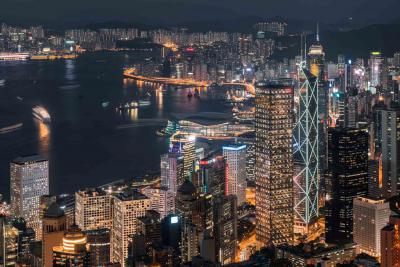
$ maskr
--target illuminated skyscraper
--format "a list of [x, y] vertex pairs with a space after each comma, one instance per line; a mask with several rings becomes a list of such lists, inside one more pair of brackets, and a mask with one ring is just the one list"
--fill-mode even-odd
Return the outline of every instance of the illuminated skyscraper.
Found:
[[62, 245], [53, 247], [53, 266], [57, 267], [78, 266], [91, 266], [90, 261], [89, 254], [86, 247], [87, 241], [86, 235], [75, 225], [65, 232], [62, 242]]
[[226, 186], [227, 190], [226, 194], [228, 195], [232, 194], [237, 196], [237, 204], [240, 205], [246, 201], [246, 152], [247, 150], [246, 145], [230, 145], [223, 147], [223, 155], [226, 159], [227, 167], [227, 184]]
[[27, 223], [27, 227], [32, 227], [35, 231], [35, 233], [40, 233], [36, 237], [36, 239], [40, 240], [41, 236], [40, 203], [40, 196], [49, 194], [49, 176], [48, 161], [42, 157], [37, 155], [35, 156], [19, 157], [12, 161], [10, 165], [11, 193], [11, 203], [13, 212], [16, 217], [21, 217], [25, 219]]
[[381, 267], [400, 267], [400, 215], [392, 215], [389, 219], [389, 223], [381, 231]]
[[317, 77], [312, 74], [306, 69], [300, 66], [299, 73], [299, 78], [300, 85], [296, 93], [296, 102], [295, 106], [296, 114], [296, 120], [294, 138], [294, 159], [295, 161], [294, 186], [295, 201], [294, 206], [296, 226], [300, 227], [302, 233], [307, 233], [309, 227], [318, 217], [319, 178], [318, 167], [318, 129], [318, 82]]
[[326, 86], [325, 71], [325, 53], [319, 39], [319, 30], [317, 27], [316, 42], [310, 46], [308, 54], [309, 65], [309, 69], [312, 75], [316, 76], [318, 85], [317, 90], [318, 98], [317, 96], [318, 106], [318, 137], [319, 141], [318, 145], [319, 165], [318, 165], [320, 173], [324, 171], [326, 167], [327, 155], [327, 150], [326, 141], [328, 121], [328, 91]]
[[216, 156], [218, 157], [212, 158], [204, 159], [200, 161], [200, 175], [201, 183], [203, 188], [203, 192], [214, 195], [212, 197], [217, 197], [221, 196], [226, 195], [227, 189], [227, 175], [226, 162], [225, 158], [221, 156]]
[[292, 116], [293, 106], [293, 88], [289, 86], [261, 82], [256, 85], [256, 98], [255, 102], [256, 108], [255, 118], [256, 126], [256, 140], [255, 144], [256, 158], [255, 173], [256, 171], [256, 216], [257, 220], [256, 235], [257, 240], [260, 246], [272, 245], [276, 245], [284, 243], [292, 243], [293, 239], [293, 161], [292, 138], [293, 120]]
[[393, 103], [390, 107], [380, 110], [380, 120], [381, 124], [379, 128], [381, 131], [381, 146], [382, 152], [381, 156], [382, 164], [382, 184], [383, 194], [386, 198], [400, 194], [400, 124], [400, 105]]
[[128, 241], [130, 236], [137, 233], [136, 228], [137, 223], [136, 221], [138, 217], [143, 217], [149, 208], [150, 202], [149, 198], [139, 192], [131, 190], [132, 191], [123, 192], [118, 194], [113, 197], [112, 216], [111, 247], [110, 258], [111, 262], [120, 263], [122, 267], [126, 266], [125, 260], [128, 256]]
[[[183, 174], [184, 178], [190, 177], [191, 173], [193, 170], [195, 160], [196, 156], [196, 151], [195, 146], [196, 140], [195, 136], [179, 133], [177, 133], [170, 138], [170, 152], [183, 156]], [[178, 187], [180, 185], [178, 180]]]
[[62, 246], [63, 236], [64, 238], [64, 232], [67, 228], [66, 219], [64, 212], [57, 203], [53, 202], [45, 210], [43, 216], [43, 227], [42, 250], [42, 259], [44, 267], [49, 267], [53, 266], [53, 258], [52, 251], [53, 247], [58, 246]]
[[391, 212], [389, 207], [389, 203], [383, 200], [377, 200], [361, 197], [356, 197], [353, 202], [353, 240], [357, 247], [357, 254], [361, 253], [365, 253], [375, 257], [379, 257], [381, 250], [380, 245], [381, 233], [381, 229], [388, 223], [390, 214]]
[[78, 226], [83, 231], [100, 229], [105, 228], [111, 228], [111, 196], [104, 191], [100, 189], [90, 189], [83, 191], [79, 191], [75, 193], [75, 221]]
[[160, 167], [161, 171], [161, 187], [164, 187], [171, 191], [176, 195], [178, 187], [182, 184], [184, 180], [183, 173], [183, 164], [184, 162], [183, 157], [176, 153], [168, 153], [161, 155]]
[[329, 128], [328, 141], [329, 148], [328, 159], [328, 167], [326, 181], [326, 210], [325, 214], [326, 226], [326, 238], [327, 242], [351, 242], [353, 237], [353, 200], [357, 197], [366, 197], [368, 189], [368, 133], [364, 129], [333, 128]]
[[173, 214], [175, 211], [175, 195], [172, 191], [164, 187], [158, 188], [147, 187], [142, 189], [143, 194], [147, 196], [150, 200], [150, 209], [158, 212], [161, 217], [161, 219], [165, 217], [169, 214]]
[[381, 53], [376, 51], [375, 52], [371, 52], [369, 63], [370, 69], [370, 86], [374, 88], [376, 88], [376, 86], [381, 85], [381, 81], [382, 61]]
[[0, 215], [0, 266], [8, 267], [8, 266], [12, 267], [16, 266], [16, 264], [18, 253], [18, 230], [15, 228], [7, 221], [5, 216]]

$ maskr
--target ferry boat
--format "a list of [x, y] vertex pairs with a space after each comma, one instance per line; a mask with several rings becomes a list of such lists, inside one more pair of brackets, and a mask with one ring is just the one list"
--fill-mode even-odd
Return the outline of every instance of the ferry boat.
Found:
[[51, 118], [47, 110], [44, 108], [40, 106], [36, 106], [32, 108], [32, 113], [36, 118], [45, 123], [50, 123], [51, 119]]
[[28, 60], [30, 56], [29, 53], [14, 53], [11, 52], [7, 53], [0, 53], [0, 61], [19, 61]]

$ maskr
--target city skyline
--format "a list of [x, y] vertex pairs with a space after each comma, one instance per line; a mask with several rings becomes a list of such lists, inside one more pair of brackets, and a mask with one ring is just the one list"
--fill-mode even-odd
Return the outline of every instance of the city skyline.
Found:
[[[132, 267], [136, 266], [187, 267], [209, 266], [338, 267], [400, 267], [400, 46], [394, 40], [400, 33], [400, 26], [390, 21], [397, 4], [391, 0], [386, 0], [373, 9], [368, 0], [318, 2], [314, 0], [231, 2], [179, 0], [162, 3], [158, 0], [107, 3], [100, 0], [94, 5], [90, 0], [78, 5], [72, 0], [65, 7], [64, 13], [48, 12], [52, 7], [48, 1], [22, 0], [12, 3], [6, 0], [4, 10], [31, 6], [30, 13], [19, 12], [26, 25], [9, 22], [0, 24], [0, 175], [0, 211], [0, 265], [36, 267], [93, 266]], [[105, 22], [115, 15], [122, 21], [137, 14], [138, 25]], [[225, 27], [192, 24], [200, 18], [211, 24], [215, 15]], [[383, 15], [391, 24], [372, 25], [375, 16]], [[271, 8], [263, 16], [275, 13], [275, 18], [256, 18], [267, 7]], [[149, 13], [158, 26], [147, 27]], [[164, 16], [180, 15], [166, 24]], [[68, 20], [63, 19], [73, 7], [75, 12]], [[85, 21], [93, 22], [92, 26], [75, 26]], [[29, 20], [35, 17], [42, 20], [39, 25]], [[285, 19], [277, 18], [283, 6]], [[56, 16], [59, 24], [50, 25]], [[180, 25], [187, 16], [191, 21]]]

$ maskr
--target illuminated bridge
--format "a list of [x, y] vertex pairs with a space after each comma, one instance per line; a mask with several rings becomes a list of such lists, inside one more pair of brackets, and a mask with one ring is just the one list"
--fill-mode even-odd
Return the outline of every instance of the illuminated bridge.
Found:
[[[199, 87], [208, 87], [211, 83], [206, 82], [202, 81], [197, 81], [189, 79], [181, 79], [161, 77], [156, 77], [136, 75], [135, 73], [135, 69], [133, 68], [129, 68], [124, 70], [124, 77], [129, 78], [136, 80], [163, 84], [172, 85], [190, 86]], [[225, 82], [220, 85], [229, 85], [244, 86], [249, 93], [255, 95], [255, 88], [253, 84], [247, 83], [232, 82], [228, 83], [229, 82]]]

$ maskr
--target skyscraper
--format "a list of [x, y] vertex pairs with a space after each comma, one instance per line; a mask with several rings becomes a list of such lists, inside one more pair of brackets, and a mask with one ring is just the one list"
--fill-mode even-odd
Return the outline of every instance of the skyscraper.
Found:
[[152, 210], [157, 211], [161, 217], [161, 219], [165, 217], [169, 214], [173, 214], [175, 211], [175, 195], [172, 191], [164, 187], [158, 188], [147, 187], [142, 190], [143, 194], [147, 196], [150, 200], [150, 204], [149, 208]]
[[353, 199], [357, 197], [363, 197], [367, 195], [368, 187], [368, 133], [362, 129], [334, 128], [329, 128], [328, 137], [328, 168], [326, 178], [326, 212], [325, 216], [326, 224], [326, 238], [327, 242], [351, 242], [353, 235]]
[[[35, 155], [36, 156], [19, 157], [12, 161], [10, 165], [10, 172], [11, 200], [12, 210], [15, 216], [24, 218], [27, 222], [27, 226], [33, 228], [36, 233], [41, 233], [40, 206], [40, 196], [49, 194], [49, 176], [48, 161], [42, 157]], [[37, 235], [36, 239], [40, 240], [41, 236]]]
[[1, 215], [0, 216], [0, 266], [8, 267], [8, 266], [12, 267], [17, 265], [16, 264], [18, 253], [18, 230], [15, 228], [7, 221], [5, 216]]
[[309, 225], [317, 220], [318, 214], [319, 181], [318, 134], [319, 130], [318, 123], [318, 82], [317, 77], [312, 74], [306, 69], [300, 66], [299, 75], [300, 86], [296, 92], [296, 101], [295, 105], [296, 115], [296, 122], [294, 130], [294, 158], [295, 170], [293, 182], [294, 182], [294, 197], [295, 201], [294, 206], [296, 226], [299, 228], [301, 233], [308, 233]]
[[113, 196], [112, 216], [111, 247], [110, 258], [111, 262], [120, 263], [122, 267], [126, 267], [125, 260], [128, 255], [128, 240], [131, 235], [136, 234], [136, 219], [145, 215], [146, 210], [149, 209], [150, 201], [148, 197], [137, 191], [132, 190], [123, 192]]
[[90, 255], [90, 260], [91, 266], [104, 266], [110, 262], [110, 229], [104, 228], [102, 229], [83, 231], [86, 235], [87, 239], [87, 248]]
[[383, 195], [386, 197], [394, 196], [400, 193], [400, 163], [399, 165], [400, 157], [400, 105], [393, 103], [390, 107], [380, 110], [381, 118], [381, 127], [378, 127], [382, 130], [381, 136], [382, 140], [381, 142], [382, 148], [381, 146], [382, 152], [381, 156], [382, 162], [382, 183]]
[[389, 219], [389, 223], [382, 229], [381, 234], [381, 267], [400, 267], [400, 215], [392, 215]]
[[256, 175], [256, 216], [257, 220], [256, 233], [257, 242], [261, 246], [282, 244], [283, 243], [292, 243], [293, 239], [293, 170], [292, 147], [292, 136], [293, 120], [292, 116], [293, 104], [293, 91], [292, 87], [279, 84], [269, 84], [262, 82], [256, 85], [256, 98], [255, 102], [256, 108], [255, 118], [256, 126], [256, 140], [255, 144], [256, 158], [256, 163], [255, 167]]
[[237, 204], [240, 205], [246, 201], [246, 154], [247, 150], [246, 145], [230, 145], [223, 147], [223, 155], [226, 159], [227, 167], [227, 184], [226, 186], [227, 190], [226, 194], [229, 195], [231, 194], [237, 196]]
[[318, 165], [320, 173], [324, 171], [326, 167], [327, 154], [326, 143], [328, 115], [328, 92], [326, 80], [325, 75], [325, 53], [323, 47], [320, 42], [319, 35], [319, 28], [317, 24], [316, 40], [314, 44], [310, 46], [308, 54], [309, 65], [309, 69], [312, 75], [317, 76], [317, 90], [318, 98], [317, 96], [318, 106], [318, 135], [319, 163]]
[[197, 207], [199, 202], [199, 195], [195, 186], [189, 180], [185, 180], [185, 182], [179, 187], [178, 192], [176, 199], [176, 213], [181, 223], [181, 227], [182, 231], [181, 236], [181, 247], [180, 245], [182, 262], [186, 262], [191, 261], [192, 257], [196, 256], [198, 254], [197, 241], [197, 232], [201, 226], [200, 218]]
[[381, 230], [389, 221], [390, 212], [389, 203], [382, 200], [374, 200], [362, 197], [356, 197], [353, 202], [353, 240], [356, 245], [358, 254], [361, 253], [366, 253], [373, 257], [380, 257], [381, 250], [380, 246], [381, 236], [380, 238]]
[[[195, 146], [196, 140], [195, 136], [179, 133], [177, 133], [170, 138], [170, 152], [183, 156], [183, 178], [190, 177], [192, 170], [193, 172], [194, 163], [196, 156], [196, 151]], [[179, 182], [178, 185], [179, 188]]]
[[204, 159], [200, 161], [200, 175], [201, 183], [203, 187], [203, 192], [211, 194], [215, 197], [225, 195], [227, 191], [227, 177], [226, 162], [225, 158], [221, 156], [216, 156], [218, 157], [212, 158]]
[[64, 236], [64, 232], [67, 228], [66, 221], [66, 217], [63, 211], [57, 203], [53, 202], [45, 210], [43, 216], [43, 227], [42, 250], [42, 259], [44, 267], [49, 267], [53, 266], [53, 258], [52, 251], [53, 247], [62, 245], [63, 238]]
[[79, 191], [75, 193], [75, 221], [79, 228], [83, 231], [99, 229], [106, 228], [111, 228], [111, 196], [104, 191], [100, 189], [88, 189], [83, 191]]
[[75, 225], [63, 234], [64, 236], [62, 241], [62, 245], [53, 247], [53, 266], [57, 267], [78, 266], [91, 266], [90, 261], [89, 254], [86, 247], [87, 241], [86, 235]]
[[234, 262], [235, 257], [236, 253], [237, 241], [237, 200], [236, 196], [232, 195], [216, 198], [213, 204], [214, 229], [213, 230], [213, 236], [215, 240], [215, 255], [216, 261], [223, 265], [228, 264]]
[[381, 81], [380, 76], [381, 78], [382, 65], [382, 61], [381, 52], [375, 51], [373, 52], [371, 52], [369, 63], [370, 69], [370, 86], [374, 88], [375, 90], [376, 86], [381, 85]]
[[161, 155], [160, 167], [161, 171], [161, 187], [165, 187], [172, 191], [176, 195], [178, 187], [182, 184], [184, 180], [183, 173], [183, 157], [176, 153], [168, 153]]

